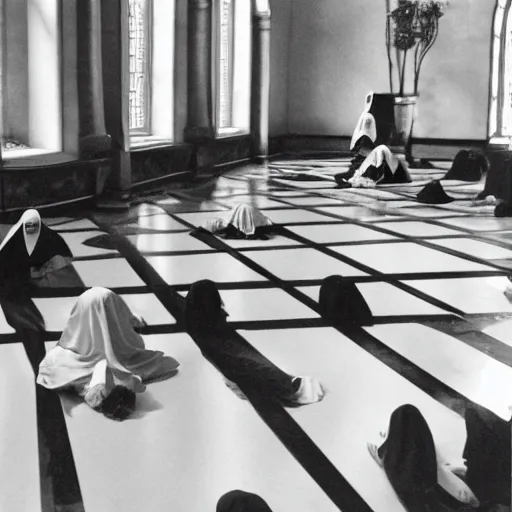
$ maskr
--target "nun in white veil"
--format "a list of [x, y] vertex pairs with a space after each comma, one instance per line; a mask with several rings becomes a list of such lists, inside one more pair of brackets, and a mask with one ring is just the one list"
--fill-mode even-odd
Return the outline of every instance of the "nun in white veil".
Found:
[[201, 228], [223, 238], [230, 239], [267, 239], [271, 233], [274, 225], [271, 220], [255, 207], [247, 204], [239, 204], [230, 211], [228, 217], [218, 217], [206, 222]]
[[[32, 285], [47, 285], [48, 281], [56, 274], [69, 268], [76, 274], [71, 266], [72, 254], [67, 245], [60, 235], [54, 232], [42, 223], [39, 214], [36, 210], [27, 210], [9, 231], [0, 245], [0, 304], [9, 325], [18, 332], [24, 331], [37, 332], [44, 332], [44, 324], [42, 316], [32, 301], [30, 289]], [[84, 285], [77, 274], [72, 284]]]
[[[98, 286], [84, 292], [78, 299], [72, 311], [66, 327], [57, 345], [49, 351], [40, 364], [37, 383], [48, 389], [57, 390], [73, 390], [83, 397], [88, 405], [114, 419], [123, 419], [135, 408], [135, 393], [144, 392], [146, 382], [172, 377], [176, 372], [180, 363], [161, 352], [146, 349], [143, 339], [136, 330], [144, 325], [144, 321], [132, 313], [122, 298], [110, 290]], [[117, 408], [121, 409], [117, 413], [113, 412]]]
[[[30, 282], [48, 286], [51, 280], [51, 275], [71, 265], [73, 255], [63, 238], [56, 232], [47, 227], [41, 220], [39, 213], [35, 209], [25, 211], [19, 220], [10, 230], [0, 245], [0, 280], [4, 283], [13, 283], [17, 285]], [[84, 286], [78, 277], [73, 284]]]

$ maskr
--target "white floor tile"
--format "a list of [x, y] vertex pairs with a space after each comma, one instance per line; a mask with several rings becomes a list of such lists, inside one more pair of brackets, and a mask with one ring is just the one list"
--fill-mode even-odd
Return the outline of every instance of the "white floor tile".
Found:
[[226, 387], [220, 375], [202, 356], [187, 335], [145, 336], [147, 348], [161, 350], [177, 359], [181, 364], [178, 375], [169, 380], [149, 385], [145, 393], [139, 395], [134, 419], [120, 423], [111, 421], [82, 404], [73, 408], [71, 402], [63, 398], [63, 405], [83, 498], [85, 509], [100, 512], [119, 510], [126, 512], [159, 512], [166, 510], [197, 512], [213, 511], [220, 496], [233, 489], [247, 489], [262, 496], [274, 510], [303, 510], [333, 512], [337, 509], [258, 416], [248, 402], [239, 399]]
[[490, 410], [507, 421], [512, 417], [508, 407], [512, 404], [511, 394], [508, 390], [512, 389], [512, 368], [492, 358], [455, 338], [434, 329], [418, 324], [398, 324], [380, 325], [364, 328], [372, 335], [404, 357], [466, 397]]
[[306, 223], [325, 222], [336, 222], [336, 220], [326, 216], [305, 210], [295, 209], [285, 209], [281, 210], [269, 210], [264, 213], [276, 224]]
[[150, 253], [157, 252], [168, 252], [172, 251], [176, 252], [189, 251], [212, 251], [213, 249], [193, 236], [188, 232], [182, 233], [148, 234], [130, 235], [126, 237], [140, 252]]
[[313, 249], [306, 248], [300, 249], [288, 249], [268, 251], [253, 251], [246, 253], [246, 256], [260, 265], [276, 276], [284, 280], [297, 280], [322, 279], [330, 275], [335, 274], [350, 276], [356, 276], [365, 275], [365, 273], [351, 266]]
[[324, 197], [314, 196], [302, 198], [286, 198], [287, 202], [293, 205], [300, 206], [314, 206], [321, 205], [319, 206], [332, 205], [339, 205], [340, 201], [336, 199], [332, 199]]
[[362, 195], [371, 196], [382, 200], [391, 199], [395, 199], [403, 197], [392, 192], [378, 189], [350, 189], [351, 193], [358, 195]]
[[106, 235], [106, 233], [101, 231], [82, 231], [80, 232], [62, 232], [61, 235], [69, 247], [74, 257], [82, 257], [97, 256], [107, 254], [115, 254], [119, 251], [99, 248], [84, 245], [84, 242], [88, 240], [102, 235]]
[[264, 196], [260, 195], [241, 195], [228, 198], [218, 199], [221, 203], [232, 208], [233, 208], [240, 204], [248, 204], [252, 206], [260, 209], [265, 208], [286, 208], [287, 205]]
[[512, 229], [512, 218], [480, 217], [462, 217], [464, 218], [446, 219], [439, 221], [448, 226], [460, 227], [474, 232], [485, 231], [508, 230]]
[[368, 453], [366, 442], [377, 442], [379, 432], [387, 429], [391, 413], [398, 406], [409, 403], [417, 406], [425, 417], [432, 431], [437, 449], [449, 460], [461, 460], [466, 435], [464, 421], [457, 415], [427, 395], [334, 329], [320, 328], [316, 329], [293, 329], [269, 331], [242, 331], [243, 336], [273, 362], [294, 375], [307, 375], [318, 378], [325, 387], [327, 394], [322, 402], [288, 411], [375, 512], [396, 512], [405, 510], [399, 502], [385, 474]]
[[280, 235], [272, 236], [267, 240], [263, 240], [229, 239], [221, 239], [224, 243], [231, 247], [238, 249], [257, 248], [265, 248], [277, 246], [301, 246], [302, 244], [291, 239]]
[[[154, 294], [125, 294], [121, 296], [133, 312], [142, 316], [149, 326], [158, 325], [174, 324], [175, 320], [156, 297]], [[78, 297], [57, 297], [55, 298], [34, 298], [34, 302], [44, 318], [47, 331], [63, 331]]]
[[321, 243], [335, 243], [361, 241], [384, 240], [398, 240], [396, 237], [374, 230], [353, 224], [344, 224], [317, 225], [299, 226], [292, 226], [287, 229], [314, 242]]
[[512, 330], [512, 318], [507, 318], [509, 319], [497, 320], [495, 324], [490, 325], [483, 330], [484, 333], [495, 338], [496, 339], [509, 346], [512, 347], [512, 338], [511, 334]]
[[489, 267], [447, 254], [410, 242], [405, 242], [398, 244], [380, 244], [377, 249], [374, 245], [342, 246], [332, 246], [333, 250], [378, 271], [386, 274], [419, 273], [461, 271], [480, 271], [493, 270]]
[[225, 283], [249, 281], [262, 281], [266, 279], [250, 269], [234, 258], [227, 254], [223, 253], [212, 253], [212, 254], [165, 256], [148, 256], [147, 260], [167, 283], [171, 285], [177, 285], [190, 284], [202, 279], [209, 279], [218, 283]]
[[483, 277], [479, 278], [470, 278], [423, 280], [406, 281], [406, 284], [446, 303], [468, 314], [489, 313], [512, 312], [512, 305], [510, 301], [503, 292], [509, 282], [506, 277]]
[[145, 286], [145, 284], [128, 263], [127, 261], [121, 258], [114, 258], [114, 259], [90, 261], [77, 261], [72, 263], [74, 267], [87, 287], [98, 286], [109, 288]]
[[512, 250], [503, 248], [496, 245], [466, 238], [461, 238], [457, 239], [452, 239], [432, 240], [431, 243], [444, 247], [485, 260], [502, 259], [512, 259]]
[[250, 290], [224, 290], [220, 292], [225, 305], [225, 309], [229, 314], [228, 321], [250, 321], [281, 320], [318, 318], [319, 315], [296, 299], [292, 297], [281, 289], [254, 289]]
[[[374, 316], [398, 316], [433, 315], [441, 315], [446, 314], [446, 311], [431, 304], [388, 283], [380, 282], [372, 283], [359, 283], [356, 285], [366, 301], [371, 311]], [[314, 300], [318, 302], [320, 286], [314, 286], [312, 287], [299, 287], [298, 290], [304, 293]]]
[[155, 215], [150, 215], [140, 216], [137, 222], [138, 227], [145, 229], [149, 229], [166, 231], [171, 230], [186, 230], [188, 227], [166, 214], [157, 214]]
[[61, 224], [50, 227], [56, 231], [62, 231], [84, 229], [88, 229], [93, 230], [98, 229], [98, 226], [89, 219], [82, 219], [78, 220], [75, 220]]
[[438, 236], [451, 235], [456, 235], [461, 233], [451, 229], [423, 222], [407, 221], [402, 222], [389, 222], [378, 224], [379, 226], [403, 235], [414, 237]]
[[229, 218], [229, 211], [217, 211], [215, 212], [203, 212], [185, 213], [177, 214], [177, 218], [178, 217], [186, 222], [191, 224], [196, 227], [200, 227], [208, 221], [213, 219], [220, 218], [224, 219]]
[[15, 330], [8, 324], [1, 306], [0, 307], [0, 334], [11, 334], [15, 332]]
[[436, 208], [420, 207], [413, 207], [411, 208], [407, 208], [401, 211], [402, 214], [408, 215], [416, 217], [434, 218], [438, 217], [457, 216], [462, 216], [466, 214], [454, 211], [437, 209]]
[[336, 184], [334, 181], [327, 180], [311, 181], [295, 181], [276, 178], [272, 181], [274, 181], [280, 185], [288, 186], [289, 188], [304, 189], [330, 189], [335, 188]]
[[2, 366], [0, 373], [0, 406], [4, 412], [0, 427], [0, 452], [2, 459], [0, 466], [0, 479], [4, 483], [0, 498], [0, 511], [32, 511], [41, 510], [41, 504], [37, 424], [36, 395], [34, 375], [22, 343], [0, 345], [0, 359]]
[[[342, 217], [364, 221], [368, 220], [375, 221], [396, 217], [398, 215], [388, 215], [384, 212], [375, 210], [361, 206], [346, 206], [344, 207], [320, 207], [315, 209], [318, 211], [333, 214]], [[368, 205], [373, 207], [373, 202]]]

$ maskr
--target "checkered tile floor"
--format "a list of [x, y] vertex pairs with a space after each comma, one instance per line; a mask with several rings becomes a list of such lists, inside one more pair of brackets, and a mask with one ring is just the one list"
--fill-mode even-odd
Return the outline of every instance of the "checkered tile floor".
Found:
[[[137, 416], [121, 424], [108, 421], [71, 397], [63, 396], [61, 402], [83, 506], [87, 512], [185, 510], [192, 512], [212, 511], [220, 494], [239, 487], [263, 495], [275, 511], [328, 512], [341, 509], [350, 495], [363, 511], [392, 512], [403, 510], [384, 475], [369, 456], [365, 444], [384, 428], [392, 410], [403, 403], [415, 403], [427, 418], [440, 451], [459, 461], [466, 436], [461, 412], [472, 401], [509, 420], [512, 401], [512, 342], [508, 331], [512, 321], [512, 299], [504, 293], [512, 263], [512, 220], [493, 218], [492, 209], [472, 202], [482, 185], [448, 181], [444, 189], [458, 200], [446, 206], [427, 206], [415, 202], [415, 195], [429, 180], [443, 177], [444, 169], [414, 170], [413, 183], [370, 190], [336, 190], [333, 175], [348, 168], [348, 159], [274, 161], [266, 167], [247, 166], [228, 173], [209, 184], [152, 197], [122, 215], [92, 211], [83, 217], [45, 218], [48, 225], [62, 233], [75, 255], [74, 266], [86, 286], [108, 286], [122, 295], [132, 309], [147, 320], [146, 345], [166, 352], [182, 362], [178, 378], [151, 385], [139, 399]], [[254, 346], [291, 374], [316, 376], [329, 392], [323, 402], [285, 413], [309, 443], [326, 456], [341, 487], [338, 497], [315, 471], [316, 457], [305, 461], [281, 440], [279, 427], [259, 416], [250, 404], [235, 398], [175, 320], [167, 294], [185, 294], [194, 281], [207, 278], [217, 283], [234, 327]], [[0, 345], [3, 368], [0, 401], [11, 417], [2, 421], [0, 474], [11, 490], [0, 498], [0, 510], [38, 510], [47, 498], [38, 453], [35, 389], [23, 347], [16, 342]], [[322, 323], [316, 311], [320, 281], [334, 273], [355, 281], [375, 316], [376, 325], [348, 337]], [[254, 204], [285, 230], [270, 241], [205, 241], [189, 236], [190, 230], [210, 218], [221, 215], [238, 203]], [[42, 290], [34, 301], [44, 317], [50, 337], [56, 340], [81, 289]], [[85, 242], [106, 233], [116, 248], [97, 248]], [[0, 341], [12, 340], [13, 333], [0, 309]], [[292, 173], [314, 173], [318, 181], [286, 180]]]

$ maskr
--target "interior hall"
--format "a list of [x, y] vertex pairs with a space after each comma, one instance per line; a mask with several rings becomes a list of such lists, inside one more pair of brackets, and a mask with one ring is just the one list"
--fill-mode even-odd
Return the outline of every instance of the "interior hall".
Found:
[[512, 0], [0, 0], [0, 409], [0, 512], [511, 512], [512, 313]]

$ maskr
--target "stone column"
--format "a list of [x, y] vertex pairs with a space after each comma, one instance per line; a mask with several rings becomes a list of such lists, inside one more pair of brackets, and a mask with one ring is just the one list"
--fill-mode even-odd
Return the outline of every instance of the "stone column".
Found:
[[88, 158], [106, 153], [110, 150], [111, 144], [110, 136], [106, 133], [105, 121], [102, 67], [102, 51], [101, 0], [78, 0], [77, 5], [77, 71], [79, 118], [79, 149], [81, 158]]
[[[110, 197], [123, 200], [129, 197], [131, 184], [130, 145], [129, 120], [129, 91], [128, 4], [128, 0], [101, 0], [102, 40], [103, 86], [105, 121], [107, 131], [112, 139], [112, 150], [113, 160], [112, 169], [106, 181], [105, 190]], [[85, 0], [77, 0], [81, 2]]]
[[187, 125], [185, 129], [185, 140], [191, 142], [213, 137], [212, 104], [212, 70], [212, 0], [188, 0], [188, 111]]
[[269, 138], [268, 134], [269, 120], [270, 82], [270, 34], [271, 24], [270, 11], [259, 11], [255, 10], [253, 17], [253, 37], [252, 42], [253, 48], [251, 106], [251, 132], [253, 139], [253, 154], [257, 161], [264, 162], [267, 160], [269, 151]]

